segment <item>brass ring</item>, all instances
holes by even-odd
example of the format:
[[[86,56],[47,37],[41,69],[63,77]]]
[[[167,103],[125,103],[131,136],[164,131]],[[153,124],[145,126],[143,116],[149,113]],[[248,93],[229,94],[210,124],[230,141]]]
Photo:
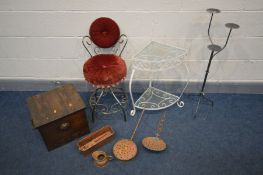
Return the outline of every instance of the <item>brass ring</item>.
[[[94,151],[92,154],[92,156],[95,162],[94,161],[95,165],[95,166],[99,167],[103,167],[107,165],[108,161],[113,159],[114,158],[106,153],[107,152],[101,151]]]

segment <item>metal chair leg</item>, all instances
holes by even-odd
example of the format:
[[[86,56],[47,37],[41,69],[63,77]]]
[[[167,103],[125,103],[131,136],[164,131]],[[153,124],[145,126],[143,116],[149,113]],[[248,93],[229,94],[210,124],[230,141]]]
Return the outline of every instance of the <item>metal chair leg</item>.
[[[127,121],[126,114],[125,110],[121,103],[116,96],[111,88],[110,87],[110,91],[113,96],[117,102],[120,106],[124,115],[124,121],[126,122]]]
[[[103,88],[98,98],[97,100],[97,93],[98,89],[96,89],[94,94],[95,96],[95,103],[92,107],[92,120],[93,124],[95,120],[94,113],[95,115],[96,106],[100,100],[104,92]]]

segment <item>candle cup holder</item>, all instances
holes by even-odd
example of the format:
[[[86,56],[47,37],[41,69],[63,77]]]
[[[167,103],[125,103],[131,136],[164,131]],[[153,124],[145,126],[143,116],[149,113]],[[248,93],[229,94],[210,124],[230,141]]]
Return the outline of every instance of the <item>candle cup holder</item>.
[[[229,28],[228,36],[227,37],[225,43],[222,47],[214,43],[211,36],[210,32],[211,26],[213,19],[214,14],[216,14],[222,12],[218,9],[210,8],[206,10],[208,11],[207,12],[211,14],[211,15],[208,28],[208,37],[209,39],[211,44],[208,45],[208,49],[211,51],[209,61],[206,70],[204,79],[202,85],[201,91],[197,94],[198,100],[194,113],[194,118],[196,118],[199,110],[200,110],[200,105],[203,104],[211,106],[213,109],[214,103],[210,98],[207,97],[207,96],[205,92],[205,88],[207,79],[212,61],[215,56],[219,53],[224,50],[228,43],[231,33],[233,29],[238,29],[239,27],[239,25],[234,23],[226,23],[224,27]]]

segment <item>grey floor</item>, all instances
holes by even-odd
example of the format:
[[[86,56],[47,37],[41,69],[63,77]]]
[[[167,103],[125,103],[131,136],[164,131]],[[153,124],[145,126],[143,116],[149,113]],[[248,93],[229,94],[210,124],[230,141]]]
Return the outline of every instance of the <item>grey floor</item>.
[[[188,95],[184,95],[185,107],[181,109],[172,107],[167,110],[167,119],[162,137],[166,142],[168,146],[167,150],[161,153],[153,153],[143,148],[141,141],[144,137],[154,135],[157,122],[162,112],[146,112],[134,140],[137,144],[139,151],[135,159],[128,162],[124,162],[116,160],[111,161],[107,166],[101,169],[95,167],[90,156],[84,157],[79,153],[75,146],[76,140],[69,143],[51,152],[48,152],[37,130],[32,129],[29,112],[26,105],[26,98],[39,92],[0,92],[0,107],[1,111],[0,120],[0,175],[12,175],[16,174],[23,175],[45,175],[49,174],[78,175],[129,174],[133,175],[142,174],[149,174],[154,175],[167,174],[188,175],[186,174],[205,175],[224,175],[242,174],[246,175],[253,174],[263,175],[263,95],[219,94],[208,94],[216,102],[212,112],[210,108],[202,108],[199,117],[194,120],[192,114],[194,102],[193,97]],[[128,121],[124,122],[121,114],[109,116],[99,116],[94,124],[90,122],[90,127],[92,131],[110,123],[116,132],[116,137],[113,142],[104,146],[100,149],[112,154],[112,145],[120,138],[129,138],[138,118],[140,110],[134,118],[128,116]],[[81,93],[86,103],[89,94]],[[206,119],[204,117],[205,111],[211,111]],[[87,110],[88,119],[90,120],[90,112]]]

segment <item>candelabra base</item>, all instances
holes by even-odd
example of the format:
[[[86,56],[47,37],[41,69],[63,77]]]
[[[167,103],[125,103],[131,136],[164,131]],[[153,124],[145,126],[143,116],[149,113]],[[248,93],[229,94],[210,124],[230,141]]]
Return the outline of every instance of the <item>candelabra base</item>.
[[[192,109],[194,109],[193,114],[193,118],[195,119],[199,116],[201,115],[199,114],[205,114],[203,118],[206,119],[209,113],[209,112],[213,110],[214,102],[209,98],[207,96],[204,92],[200,92],[199,94],[195,95],[193,95],[197,97],[196,100],[197,98],[197,103],[195,108]]]

